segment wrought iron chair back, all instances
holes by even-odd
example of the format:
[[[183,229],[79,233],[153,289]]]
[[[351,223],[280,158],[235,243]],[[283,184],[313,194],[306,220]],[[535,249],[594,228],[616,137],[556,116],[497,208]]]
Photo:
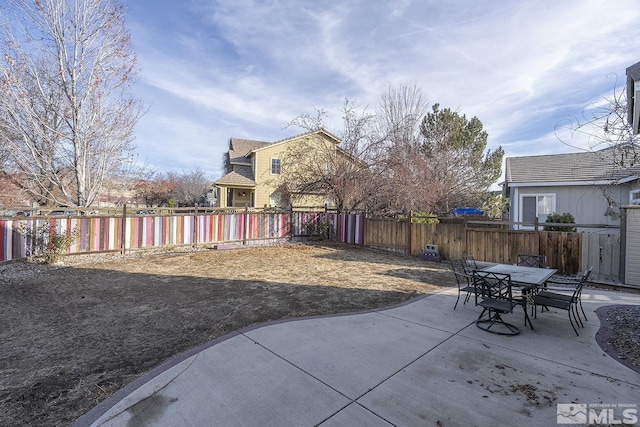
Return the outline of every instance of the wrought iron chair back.
[[[517,260],[516,265],[521,266],[542,268],[546,268],[546,255],[521,254],[517,254]]]
[[[475,291],[472,277],[467,268],[465,259],[451,259],[450,262],[456,281],[458,289],[458,294],[454,308],[456,308],[462,293],[466,293],[463,303],[464,305],[470,298],[471,293]]]
[[[476,326],[486,331],[503,335],[516,335],[521,332],[517,327],[504,321],[501,316],[503,314],[512,313],[514,308],[521,303],[513,298],[512,289],[511,275],[484,271],[473,271],[474,285],[476,288],[476,305],[482,306],[484,309],[476,321]]]
[[[506,301],[510,303],[508,312],[513,312],[513,306],[518,304],[513,297],[511,275],[507,274],[497,273],[482,271],[474,271],[473,274],[474,284],[476,288],[476,303],[481,306],[482,300],[489,299]]]
[[[581,296],[584,285],[590,274],[592,269],[588,269],[578,280],[573,282],[574,287],[569,289],[573,291],[568,294],[555,292],[547,290],[542,291],[533,296],[533,303],[537,306],[541,306],[546,308],[551,307],[562,310],[566,310],[572,327],[577,336],[579,334],[575,325],[584,326],[578,312],[578,307],[580,308],[586,320],[586,316],[582,307]],[[565,285],[570,282],[564,282]],[[537,317],[537,310],[535,310],[536,315]]]

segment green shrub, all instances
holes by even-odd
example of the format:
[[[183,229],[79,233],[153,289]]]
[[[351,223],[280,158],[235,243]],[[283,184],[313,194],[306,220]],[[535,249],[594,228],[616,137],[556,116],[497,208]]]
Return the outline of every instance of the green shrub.
[[[570,223],[575,224],[575,220],[573,216],[569,213],[560,214],[555,213],[548,216],[545,223]],[[575,232],[577,228],[568,226],[544,226],[544,231],[554,231]]]
[[[485,215],[491,218],[502,218],[504,212],[509,202],[509,199],[502,196],[502,195],[488,194],[484,197],[481,208],[485,213]]]
[[[420,212],[416,212],[418,213],[413,213],[411,217],[411,223],[428,224],[438,224],[439,222],[438,216],[432,213]]]

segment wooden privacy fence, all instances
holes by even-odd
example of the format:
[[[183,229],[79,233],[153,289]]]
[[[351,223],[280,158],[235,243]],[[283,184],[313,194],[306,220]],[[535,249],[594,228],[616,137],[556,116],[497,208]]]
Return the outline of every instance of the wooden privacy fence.
[[[445,260],[469,254],[480,260],[502,263],[515,263],[518,253],[543,254],[547,256],[547,264],[565,274],[574,274],[590,266],[594,267],[593,278],[616,283],[619,277],[620,235],[613,234],[510,230],[505,228],[472,228],[459,221],[443,221],[437,224],[412,223],[406,219],[367,218],[364,214],[342,214],[327,212],[258,212],[242,211],[129,216],[125,215],[113,216],[36,217],[20,219],[0,219],[0,261],[9,261],[31,256],[33,249],[27,232],[48,225],[58,233],[78,234],[67,253],[74,254],[158,248],[168,246],[236,244],[260,244],[299,237],[308,238],[308,224],[325,224],[330,226],[332,239],[340,242],[387,249],[416,256],[423,252],[426,244],[436,244]]]
[[[610,281],[617,281],[619,273],[619,238],[614,234],[542,231],[511,230],[502,228],[470,228],[462,222],[443,222],[436,224],[427,224],[411,223],[406,219],[397,220],[391,219],[368,218],[366,224],[365,245],[400,251],[415,256],[421,254],[427,244],[437,245],[441,256],[445,259],[459,258],[464,255],[471,255],[480,260],[491,262],[512,264],[516,262],[518,254],[525,253],[546,255],[548,266],[556,269],[563,274],[574,274],[590,266],[594,267],[594,277]]]

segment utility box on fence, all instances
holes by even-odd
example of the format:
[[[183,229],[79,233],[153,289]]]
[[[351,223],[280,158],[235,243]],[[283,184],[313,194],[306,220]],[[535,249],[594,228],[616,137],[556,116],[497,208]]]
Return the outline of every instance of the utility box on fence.
[[[439,254],[437,245],[427,244],[424,251],[420,256],[421,259],[426,260],[440,262],[441,260],[440,254]]]

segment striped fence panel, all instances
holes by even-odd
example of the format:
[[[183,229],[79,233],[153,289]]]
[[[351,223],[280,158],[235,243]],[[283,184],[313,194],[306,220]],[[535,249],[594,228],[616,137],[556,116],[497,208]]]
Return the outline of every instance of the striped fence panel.
[[[91,216],[87,217],[49,218],[44,217],[16,220],[0,220],[0,262],[29,257],[32,253],[31,242],[28,238],[28,230],[39,230],[48,224],[57,233],[75,237],[67,251],[68,254],[74,254],[155,248],[167,246],[178,246],[221,243],[258,242],[287,238],[293,235],[303,237],[306,233],[306,223],[322,221],[331,223],[336,233],[336,240],[347,243],[363,244],[364,231],[364,216],[316,212],[274,213],[248,212],[186,215],[156,215],[123,217]]]
[[[316,223],[319,221],[324,221],[326,217],[326,214],[321,212],[293,212],[291,220],[292,224],[291,223],[292,232],[293,236],[308,236],[307,228],[307,224]]]
[[[293,212],[292,217],[292,230],[293,236],[308,236],[306,228],[307,224],[322,222],[330,223],[335,234],[334,238],[337,242],[364,245],[364,232],[365,216],[361,214],[343,214],[319,212]]]

